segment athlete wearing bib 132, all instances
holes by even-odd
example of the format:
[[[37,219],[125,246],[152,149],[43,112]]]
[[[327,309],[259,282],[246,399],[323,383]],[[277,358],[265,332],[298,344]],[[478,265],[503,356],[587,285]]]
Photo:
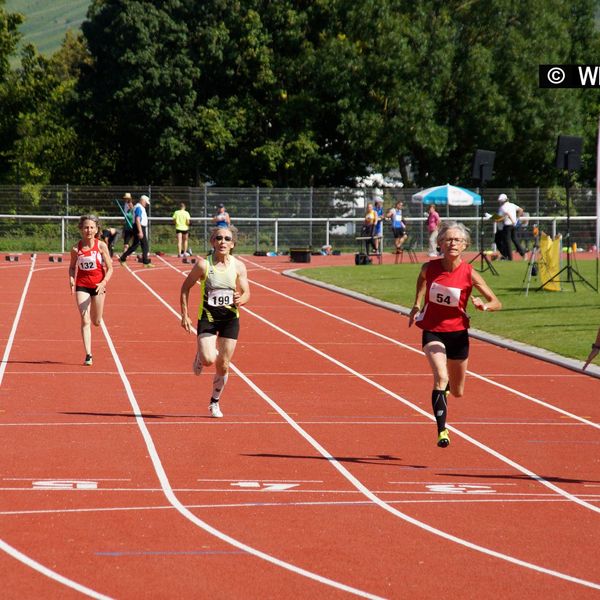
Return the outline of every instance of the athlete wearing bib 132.
[[[210,240],[214,252],[207,258],[198,257],[197,262],[182,285],[180,294],[181,310],[181,325],[188,333],[193,331],[192,321],[188,313],[189,295],[197,282],[201,284],[201,298],[198,312],[197,333],[197,349],[193,367],[194,374],[200,375],[204,366],[216,365],[209,410],[213,417],[222,417],[219,402],[224,387],[228,378],[229,364],[236,346],[239,330],[239,308],[249,300],[250,294],[246,268],[243,262],[235,258],[232,253],[237,237],[237,229],[231,226],[212,229]]]
[[[93,215],[85,215],[79,218],[78,226],[82,239],[71,250],[69,274],[71,293],[75,295],[77,304],[81,319],[81,330],[86,356],[83,364],[92,366],[91,334],[91,324],[98,326],[102,320],[106,286],[112,275],[112,261],[107,244],[97,239],[99,231],[99,223],[97,217]]]
[[[450,444],[446,422],[448,393],[458,397],[463,395],[469,352],[469,339],[468,335],[469,317],[466,311],[473,286],[485,297],[485,301],[478,297],[472,297],[472,304],[479,311],[493,311],[501,309],[501,304],[478,272],[462,260],[462,254],[470,242],[469,232],[462,223],[446,222],[439,229],[437,239],[443,258],[430,261],[423,265],[417,281],[415,301],[409,316],[409,327],[414,323],[423,330],[422,339],[423,349],[432,370],[434,385],[431,397],[433,410],[438,429],[438,447],[446,447]]]

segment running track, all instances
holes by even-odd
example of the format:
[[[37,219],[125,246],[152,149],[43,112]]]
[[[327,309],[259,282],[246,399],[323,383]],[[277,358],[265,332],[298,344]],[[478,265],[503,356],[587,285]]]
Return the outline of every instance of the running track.
[[[213,376],[210,369],[197,378],[190,372],[195,340],[179,326],[178,299],[184,265],[174,259],[153,258],[157,269],[116,268],[107,299],[104,328],[93,330],[94,367],[84,367],[77,312],[68,289],[67,266],[38,257],[0,265],[0,345],[0,429],[3,439],[0,478],[0,567],[3,598],[328,598],[595,598],[600,597],[600,570],[597,552],[600,530],[600,380],[474,340],[465,398],[450,398],[451,447],[439,450],[430,409],[431,375],[419,347],[419,332],[406,327],[406,317],[281,275],[290,265],[284,258],[246,257],[253,297],[242,315],[242,331],[231,375],[221,404],[226,418],[210,419],[206,410]]]

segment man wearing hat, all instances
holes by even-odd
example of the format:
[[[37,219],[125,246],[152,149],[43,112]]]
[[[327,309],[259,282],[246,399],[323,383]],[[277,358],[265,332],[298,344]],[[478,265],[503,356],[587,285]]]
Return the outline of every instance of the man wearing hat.
[[[525,253],[516,236],[516,226],[519,218],[523,213],[523,209],[517,205],[509,201],[507,195],[503,193],[498,196],[499,207],[497,220],[503,223],[503,227],[502,232],[503,236],[504,248],[500,250],[505,252],[505,259],[512,260],[511,240],[520,255],[524,257]]]
[[[146,195],[141,195],[139,201],[134,208],[134,241],[130,247],[122,254],[119,260],[121,265],[125,263],[128,256],[134,252],[140,244],[141,245],[143,257],[143,263],[145,267],[155,267],[151,263],[149,257],[149,246],[147,230],[148,224],[148,218],[146,209],[150,204],[150,198]]]

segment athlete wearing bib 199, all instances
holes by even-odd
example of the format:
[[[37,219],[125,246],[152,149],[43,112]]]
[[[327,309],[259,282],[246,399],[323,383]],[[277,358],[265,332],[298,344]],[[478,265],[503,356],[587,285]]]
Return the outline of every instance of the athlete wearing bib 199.
[[[220,400],[228,379],[229,367],[237,342],[239,330],[239,307],[244,305],[250,299],[250,291],[246,268],[243,261],[235,259],[232,254],[237,238],[237,228],[230,226],[212,229],[210,237],[212,252],[206,259],[200,257],[182,284],[180,295],[181,311],[181,326],[189,333],[193,332],[192,322],[188,310],[190,292],[199,281],[202,289],[202,298],[198,313],[197,336],[197,351],[192,367],[193,373],[198,376],[202,374],[203,368],[214,365],[215,371],[209,407],[209,412],[213,417],[222,418],[223,414],[220,407]]]
[[[237,273],[236,260],[234,256],[230,254],[227,265],[215,265],[212,255],[207,257],[207,269],[206,276],[202,283],[202,298],[198,313],[198,334],[209,332],[232,339],[237,339],[239,334],[239,310],[234,303],[234,294],[236,290]]]

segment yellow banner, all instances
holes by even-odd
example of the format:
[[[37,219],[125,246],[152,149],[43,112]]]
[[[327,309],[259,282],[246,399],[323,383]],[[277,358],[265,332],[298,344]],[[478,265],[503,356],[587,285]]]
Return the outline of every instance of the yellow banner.
[[[558,273],[560,269],[560,257],[561,241],[560,237],[554,240],[549,236],[542,232],[540,236],[539,247],[540,247],[541,259],[538,264],[540,281],[547,282],[542,288],[549,291],[561,291],[560,278],[553,279]]]

